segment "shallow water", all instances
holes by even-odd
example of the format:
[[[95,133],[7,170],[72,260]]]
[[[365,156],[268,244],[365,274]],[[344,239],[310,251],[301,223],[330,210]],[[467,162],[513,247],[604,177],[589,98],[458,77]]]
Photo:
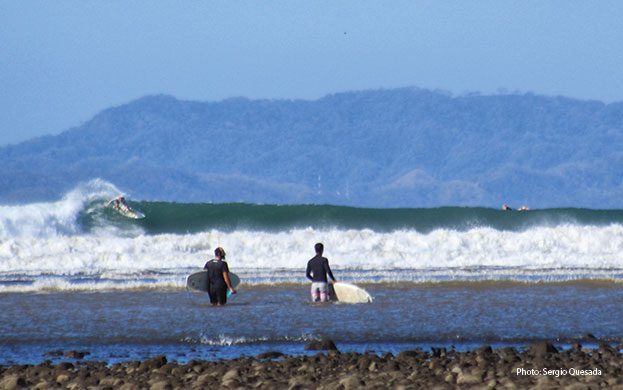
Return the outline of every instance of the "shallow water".
[[[370,350],[380,353],[433,346],[455,346],[459,349],[485,344],[521,346],[534,340],[547,339],[565,343],[590,333],[599,338],[617,340],[623,336],[622,323],[623,286],[610,282],[580,282],[559,284],[488,283],[392,284],[375,284],[363,285],[375,298],[372,304],[313,304],[308,302],[308,286],[303,284],[287,284],[272,286],[243,286],[227,307],[210,307],[206,295],[182,290],[151,290],[96,292],[12,293],[0,294],[0,364],[37,363],[53,357],[44,354],[57,350],[89,351],[88,359],[112,362],[139,359],[165,353],[170,360],[211,359],[230,358],[273,350],[294,354],[305,353],[303,345],[310,340],[322,337],[332,338],[340,350],[363,352]]]

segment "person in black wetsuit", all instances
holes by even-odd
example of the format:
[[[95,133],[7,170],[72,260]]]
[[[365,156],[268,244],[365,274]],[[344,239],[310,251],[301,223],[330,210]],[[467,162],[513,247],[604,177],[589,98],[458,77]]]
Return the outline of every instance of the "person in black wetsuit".
[[[314,248],[317,255],[308,261],[306,273],[307,278],[312,281],[311,290],[312,301],[317,302],[327,302],[329,299],[327,274],[331,278],[332,282],[336,281],[330,268],[328,259],[322,256],[324,248],[323,243],[317,243]]]
[[[212,305],[225,305],[227,301],[227,292],[228,288],[234,295],[236,292],[232,286],[229,277],[229,271],[227,263],[224,260],[226,255],[224,249],[219,247],[214,250],[215,258],[207,262],[204,267],[208,273],[208,292]]]

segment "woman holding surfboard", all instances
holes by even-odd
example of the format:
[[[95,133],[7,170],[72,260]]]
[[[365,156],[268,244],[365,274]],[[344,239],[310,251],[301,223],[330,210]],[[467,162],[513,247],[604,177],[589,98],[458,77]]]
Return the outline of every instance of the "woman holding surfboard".
[[[207,270],[208,282],[208,292],[211,304],[213,305],[225,305],[227,301],[227,294],[228,288],[233,295],[237,292],[232,286],[229,276],[229,269],[226,261],[224,261],[226,254],[223,248],[219,247],[214,250],[215,258],[207,262],[203,268]]]

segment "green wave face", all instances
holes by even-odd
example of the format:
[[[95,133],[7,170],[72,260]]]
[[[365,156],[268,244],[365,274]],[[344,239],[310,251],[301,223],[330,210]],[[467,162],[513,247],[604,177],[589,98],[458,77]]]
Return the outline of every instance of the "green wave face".
[[[92,211],[82,213],[80,220],[85,229],[112,224],[119,226],[139,226],[148,234],[177,233],[194,233],[214,229],[224,231],[246,230],[275,232],[301,228],[328,229],[368,229],[379,232],[388,232],[400,230],[413,230],[424,233],[439,229],[464,231],[476,228],[490,228],[502,231],[520,231],[541,226],[548,227],[563,225],[585,225],[602,226],[612,224],[623,224],[623,210],[550,209],[523,211],[505,211],[487,208],[461,207],[449,207],[418,209],[377,209],[322,205],[258,205],[238,203],[218,204],[191,204],[160,202],[130,202],[131,206],[143,212],[147,217],[140,220],[129,220],[118,215],[110,209],[89,207]]]

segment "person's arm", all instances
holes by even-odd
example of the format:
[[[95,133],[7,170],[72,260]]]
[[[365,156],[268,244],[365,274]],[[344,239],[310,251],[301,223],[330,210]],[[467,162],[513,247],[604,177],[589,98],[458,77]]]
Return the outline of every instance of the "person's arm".
[[[313,279],[311,273],[311,267],[309,262],[308,261],[306,272],[306,276],[308,279],[313,281]]]
[[[224,271],[223,274],[223,276],[227,286],[231,292],[232,294],[236,294],[236,290],[232,287],[229,277],[229,273],[228,271]]]
[[[336,282],[336,280],[330,268],[328,260],[326,260],[325,265],[325,269],[327,273],[333,282]]]
[[[229,276],[229,271],[228,266],[226,262],[223,262],[223,277],[225,281],[227,286],[232,293],[233,294],[237,293],[236,292],[236,291],[232,286]]]

